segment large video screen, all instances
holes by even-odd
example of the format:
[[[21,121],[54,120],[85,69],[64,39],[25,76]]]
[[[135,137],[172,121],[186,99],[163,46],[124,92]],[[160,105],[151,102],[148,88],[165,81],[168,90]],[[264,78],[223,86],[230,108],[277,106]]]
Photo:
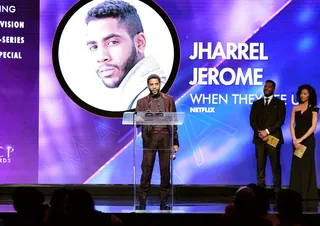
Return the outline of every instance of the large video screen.
[[[269,79],[276,82],[275,95],[286,103],[286,118],[282,128],[284,140],[281,150],[282,182],[285,187],[289,182],[293,149],[289,126],[292,108],[297,104],[296,93],[300,85],[309,84],[320,92],[319,65],[320,31],[320,3],[310,0],[299,1],[277,0],[250,2],[243,0],[174,0],[170,1],[160,0],[151,1],[125,0],[118,4],[130,4],[137,15],[120,26],[115,15],[102,23],[93,17],[98,16],[102,9],[94,11],[99,4],[110,5],[110,1],[61,0],[21,1],[23,0],[0,2],[0,26],[3,31],[0,38],[0,157],[1,183],[78,184],[133,184],[133,126],[122,125],[122,113],[134,110],[137,99],[148,94],[146,77],[151,73],[160,74],[162,79],[161,90],[175,98],[177,111],[186,113],[184,123],[178,127],[180,147],[173,164],[173,184],[239,185],[256,182],[256,157],[249,117],[252,103],[263,96],[264,82]],[[316,143],[316,159],[317,179],[320,184],[319,139],[319,128],[315,131]],[[151,183],[159,184],[160,180],[159,166],[156,162]],[[272,186],[272,170],[268,160],[267,167],[267,184]],[[142,156],[138,154],[136,161],[139,175]]]

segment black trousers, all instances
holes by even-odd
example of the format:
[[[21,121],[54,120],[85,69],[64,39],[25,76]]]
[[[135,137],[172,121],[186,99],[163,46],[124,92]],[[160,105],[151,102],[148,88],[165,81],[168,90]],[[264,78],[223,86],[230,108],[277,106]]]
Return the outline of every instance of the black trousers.
[[[139,195],[139,199],[140,203],[145,203],[147,199],[148,193],[150,191],[152,174],[154,166],[157,151],[159,156],[160,174],[161,181],[160,184],[160,200],[162,203],[166,203],[171,190],[170,177],[170,158],[172,145],[171,144],[171,140],[169,134],[153,133],[143,138],[143,145],[144,149],[143,152],[143,158],[141,166],[142,172],[140,183]]]
[[[255,144],[256,157],[257,163],[257,184],[261,186],[265,187],[265,175],[266,175],[265,171],[267,159],[267,156],[269,156],[270,161],[272,169],[273,179],[274,191],[275,193],[279,193],[281,189],[282,181],[282,172],[280,160],[280,154],[281,144],[278,144],[276,148],[275,148],[268,144],[263,142],[259,142]]]

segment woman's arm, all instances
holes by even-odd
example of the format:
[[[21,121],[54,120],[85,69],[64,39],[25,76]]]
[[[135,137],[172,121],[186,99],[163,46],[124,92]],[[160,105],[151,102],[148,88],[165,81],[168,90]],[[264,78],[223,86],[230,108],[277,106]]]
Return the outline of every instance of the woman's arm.
[[[299,139],[298,138],[297,143],[300,143],[311,135],[316,130],[318,118],[318,112],[316,111],[312,111],[312,124],[308,131]]]
[[[298,107],[294,106],[292,110],[290,122],[290,131],[293,143],[295,143],[296,139],[295,130],[294,131],[295,120],[295,116],[296,108]]]

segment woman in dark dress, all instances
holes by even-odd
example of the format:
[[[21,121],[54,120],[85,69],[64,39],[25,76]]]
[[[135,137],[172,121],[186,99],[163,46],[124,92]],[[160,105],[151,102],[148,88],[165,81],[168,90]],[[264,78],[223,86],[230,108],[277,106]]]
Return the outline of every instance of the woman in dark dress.
[[[290,124],[290,130],[293,142],[293,151],[300,148],[302,144],[307,147],[302,157],[300,158],[293,154],[289,188],[301,194],[305,210],[311,210],[317,207],[318,194],[317,187],[315,163],[315,143],[314,132],[316,129],[318,118],[317,96],[315,90],[309,85],[303,85],[298,88],[297,95],[298,105],[293,107]]]

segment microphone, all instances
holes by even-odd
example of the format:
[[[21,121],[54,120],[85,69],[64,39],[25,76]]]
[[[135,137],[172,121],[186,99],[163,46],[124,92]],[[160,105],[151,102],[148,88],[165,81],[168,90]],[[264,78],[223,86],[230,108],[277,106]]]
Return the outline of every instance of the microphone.
[[[152,114],[151,111],[150,107],[153,100],[152,96],[151,98],[151,101],[148,103],[147,112],[145,115],[146,117],[150,117],[154,115]]]
[[[158,111],[159,113],[154,114],[157,116],[161,116],[162,118],[163,114],[160,106],[159,100],[158,103]]]
[[[158,112],[162,112],[159,101],[158,102]]]
[[[151,111],[150,107],[153,100],[153,98],[150,99],[152,100],[148,103],[147,112],[150,112]]]

